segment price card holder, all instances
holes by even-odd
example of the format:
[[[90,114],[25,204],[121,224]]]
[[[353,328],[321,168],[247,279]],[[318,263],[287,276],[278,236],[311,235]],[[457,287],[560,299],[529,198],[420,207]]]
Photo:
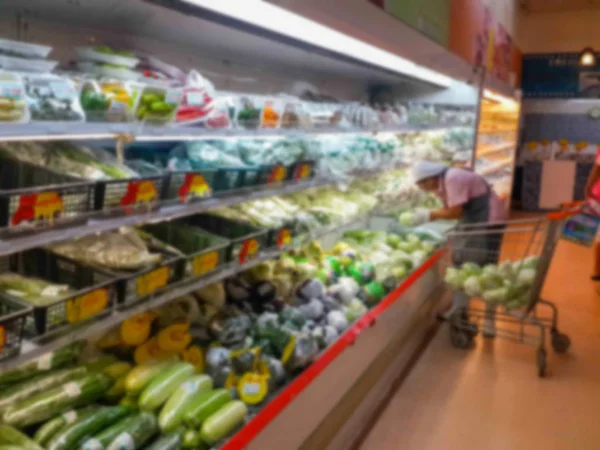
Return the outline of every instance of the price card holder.
[[[4,326],[0,326],[0,355],[1,355],[3,351],[6,344],[7,339],[6,336],[6,330]]]
[[[214,270],[217,266],[219,262],[219,251],[212,251],[195,257],[193,260],[193,271],[196,276],[203,275]]]
[[[256,239],[252,238],[243,242],[238,258],[240,263],[243,264],[257,257],[260,249],[260,244]]]
[[[83,321],[95,316],[108,308],[109,300],[109,294],[108,289],[97,289],[84,295],[67,300],[65,307],[68,323],[74,323]]]
[[[297,180],[303,180],[309,178],[310,178],[312,170],[311,165],[307,163],[301,163],[295,168],[294,175],[294,179]]]
[[[138,296],[142,297],[150,294],[163,287],[168,283],[169,277],[169,267],[165,266],[140,276],[137,280],[137,284],[136,289]]]
[[[277,165],[275,166],[274,166],[271,172],[267,181],[268,184],[281,182],[285,180],[287,176],[287,170],[285,166],[281,165]]]
[[[277,237],[276,243],[278,248],[281,249],[290,246],[292,243],[291,233],[290,229],[286,228],[283,228],[279,230]]]

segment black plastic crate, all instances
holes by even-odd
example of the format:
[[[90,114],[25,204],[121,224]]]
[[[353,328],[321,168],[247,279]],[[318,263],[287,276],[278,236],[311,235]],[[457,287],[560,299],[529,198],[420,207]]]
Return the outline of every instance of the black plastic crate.
[[[306,160],[297,162],[288,167],[287,176],[287,180],[291,181],[295,181],[306,180],[314,178],[316,170],[316,161],[312,160]]]
[[[143,230],[171,246],[175,247],[186,255],[184,258],[186,263],[184,277],[200,277],[212,272],[227,262],[228,251],[230,244],[229,240],[210,233],[198,227],[187,224],[183,222],[171,222],[144,226]]]
[[[263,166],[260,172],[256,181],[256,184],[261,185],[280,183],[285,181],[288,177],[288,167],[282,164],[277,164],[275,165]]]
[[[234,167],[228,168],[221,168],[217,170],[214,186],[214,192],[221,192],[244,188],[245,187],[251,187],[256,185],[260,172],[262,169],[258,167],[244,167],[240,168]]]
[[[160,207],[160,201],[166,199],[168,192],[168,182],[169,174],[120,180],[106,180],[98,181],[97,185],[95,201],[95,209],[103,212],[108,215],[139,214],[155,210]]]
[[[112,309],[116,299],[118,283],[117,278],[68,258],[56,254],[44,249],[35,249],[8,256],[8,270],[22,275],[42,279],[57,284],[63,284],[68,285],[74,290],[73,294],[51,304],[42,306],[31,305],[7,294],[1,294],[4,297],[31,307],[31,314],[25,324],[25,333],[32,336],[41,336],[97,317],[109,313]]]
[[[181,172],[177,171],[169,173],[168,189],[166,199],[171,200],[175,199],[181,203],[187,203],[212,197],[218,177],[218,170],[204,170],[202,171]]]
[[[21,345],[25,323],[27,316],[31,314],[31,308],[19,302],[14,301],[8,298],[0,298],[0,360],[14,355],[19,353]]]
[[[190,225],[197,226],[211,233],[228,239],[230,243],[227,253],[227,262],[237,262],[243,264],[257,257],[260,253],[269,247],[268,235],[269,230],[257,228],[242,222],[239,222],[208,214],[200,214],[187,218],[187,221]]]
[[[0,162],[0,234],[4,237],[29,232],[34,232],[41,229],[83,223],[88,220],[86,216],[94,209],[95,183],[83,181],[74,177],[54,172],[46,168],[15,160],[2,158]]]

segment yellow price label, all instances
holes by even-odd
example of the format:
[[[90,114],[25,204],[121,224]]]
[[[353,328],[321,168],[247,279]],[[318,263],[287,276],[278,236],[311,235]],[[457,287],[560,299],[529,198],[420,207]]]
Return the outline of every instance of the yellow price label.
[[[193,271],[195,275],[202,275],[207,273],[215,269],[219,261],[219,254],[216,250],[202,255],[196,256],[193,261]]]
[[[160,268],[141,276],[137,280],[137,295],[142,296],[148,295],[163,287],[168,283],[169,277],[169,268],[166,266]]]
[[[98,289],[84,295],[71,299],[66,302],[66,313],[68,322],[71,323],[79,322],[90,318],[102,312],[107,308],[109,301],[109,294],[107,289]]]

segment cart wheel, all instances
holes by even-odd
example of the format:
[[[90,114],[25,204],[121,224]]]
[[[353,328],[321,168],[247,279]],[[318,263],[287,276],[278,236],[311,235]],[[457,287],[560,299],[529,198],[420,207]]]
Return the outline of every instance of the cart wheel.
[[[571,341],[568,335],[561,333],[557,330],[553,330],[551,334],[551,344],[555,352],[560,353],[565,353],[570,347]]]
[[[538,376],[542,378],[545,377],[546,373],[547,365],[547,359],[546,350],[543,348],[539,348],[536,353],[536,360],[538,372]]]
[[[466,349],[470,347],[473,340],[473,337],[468,331],[457,328],[458,327],[450,326],[450,340],[452,345],[457,348],[462,349]]]

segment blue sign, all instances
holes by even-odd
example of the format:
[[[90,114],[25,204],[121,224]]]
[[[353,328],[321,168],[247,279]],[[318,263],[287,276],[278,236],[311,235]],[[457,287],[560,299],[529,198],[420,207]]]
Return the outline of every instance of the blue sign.
[[[584,214],[578,214],[568,219],[564,226],[562,236],[563,238],[581,245],[590,246],[593,244],[598,228],[600,225],[600,218]]]
[[[600,63],[593,67],[580,67],[579,62],[579,53],[559,53],[557,54],[531,54],[523,56],[523,72],[521,85],[524,98],[600,98]]]

